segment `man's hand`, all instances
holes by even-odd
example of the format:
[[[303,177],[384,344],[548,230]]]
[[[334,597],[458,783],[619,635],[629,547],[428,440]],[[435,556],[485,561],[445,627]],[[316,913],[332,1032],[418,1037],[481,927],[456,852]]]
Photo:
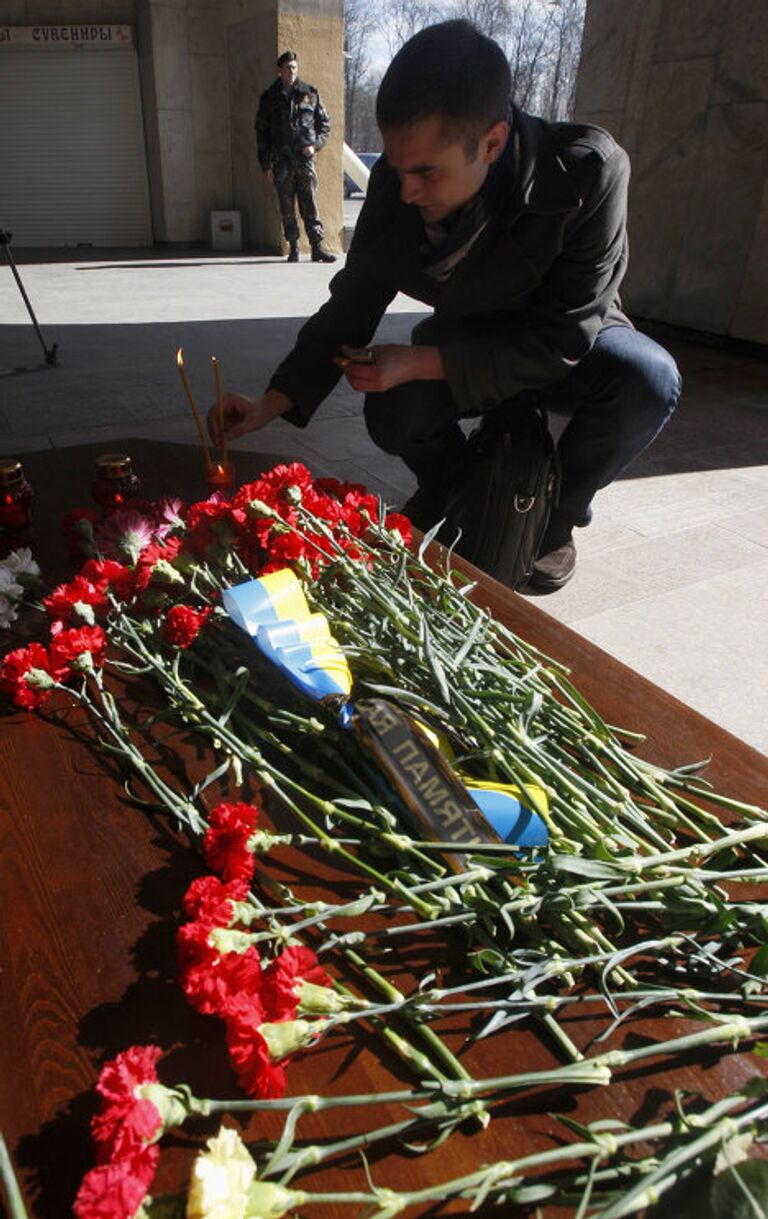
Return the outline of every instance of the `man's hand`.
[[[438,347],[388,344],[370,348],[374,358],[372,362],[360,362],[350,358],[355,349],[342,345],[343,355],[335,358],[334,362],[343,369],[345,377],[353,389],[363,393],[384,391],[406,382],[416,380],[445,380],[445,375],[440,351]]]
[[[236,439],[251,431],[259,430],[276,417],[289,409],[293,404],[287,396],[278,390],[270,389],[261,398],[251,398],[243,394],[231,392],[223,396],[223,427],[227,440]],[[214,404],[208,409],[207,420],[208,431],[214,443],[220,447],[222,438],[218,407]]]
[[[314,154],[315,148],[313,144],[310,144],[303,146],[302,151],[305,157],[309,158]]]
[[[263,171],[265,180],[270,184],[274,182],[274,174],[272,168],[268,168]]]

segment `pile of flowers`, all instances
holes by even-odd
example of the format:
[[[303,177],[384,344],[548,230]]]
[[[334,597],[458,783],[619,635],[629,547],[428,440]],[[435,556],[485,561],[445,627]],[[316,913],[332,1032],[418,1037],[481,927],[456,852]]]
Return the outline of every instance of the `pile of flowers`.
[[[57,587],[42,600],[50,621],[51,646],[35,643],[7,654],[0,668],[0,688],[19,706],[35,710],[45,704],[54,685],[102,663],[106,638],[100,625],[116,602],[141,616],[159,617],[163,638],[174,648],[188,649],[211,617],[218,593],[210,570],[216,566],[240,579],[280,569],[290,563],[311,578],[336,557],[337,550],[356,560],[371,561],[359,543],[380,520],[380,501],[361,486],[324,478],[314,482],[305,466],[297,463],[277,467],[261,478],[240,488],[231,501],[219,495],[186,507],[177,498],[115,511],[97,526],[89,509],[68,514],[67,532],[70,542],[79,540],[96,552],[73,579]],[[40,573],[29,552],[22,549],[0,564],[0,626],[13,621],[28,578]],[[399,513],[383,513],[381,524],[386,531],[408,545],[411,538],[411,523]],[[313,515],[319,528],[311,533],[296,529],[300,509]],[[184,594],[198,591],[197,604],[190,604]],[[203,578],[198,588],[195,576]]]
[[[100,523],[90,513],[69,514],[68,541],[88,554],[76,575],[41,598],[48,638],[10,651],[0,663],[0,688],[18,708],[56,711],[50,697],[75,699],[90,712],[95,729],[189,836],[210,871],[191,883],[182,904],[176,942],[180,985],[193,1008],[218,1023],[238,1083],[251,1107],[288,1105],[286,1068],[295,1055],[349,1022],[366,1021],[415,1076],[408,1103],[423,1102],[396,1129],[420,1135],[435,1122],[443,1138],[469,1116],[486,1122],[496,1100],[530,1083],[531,1076],[476,1081],[439,1036],[440,1020],[457,1007],[472,1014],[475,1036],[499,1034],[513,1021],[533,1021],[565,1060],[543,1083],[607,1087],[618,1060],[573,1044],[560,1016],[586,997],[605,1006],[612,1032],[639,1011],[688,1012],[706,1029],[662,1044],[656,1052],[755,1039],[768,1025],[768,998],[754,954],[766,935],[762,909],[738,888],[768,878],[768,813],[713,793],[686,768],[667,773],[638,758],[571,686],[567,673],[473,605],[461,573],[436,569],[412,545],[410,524],[359,486],[318,479],[296,463],[278,467],[226,498],[217,495],[188,507],[175,498],[119,510]],[[446,739],[464,774],[546,791],[550,850],[534,857],[502,843],[481,844],[459,871],[446,865],[453,844],[420,840],[402,803],[326,707],[309,704],[279,680],[229,621],[220,601],[223,588],[288,565],[299,575],[311,608],[325,614],[349,661],[358,689],[391,698]],[[98,1086],[103,1103],[93,1126],[96,1165],[83,1181],[76,1214],[125,1219],[152,1214],[148,1198],[163,1133],[193,1114],[224,1112],[229,1102],[194,1101],[188,1089],[166,1089],[156,1080],[157,1047],[136,1047],[104,1071]],[[283,1137],[267,1158],[256,1161],[230,1130],[219,1132],[193,1168],[186,1214],[219,1219],[211,1198],[224,1186],[242,1201],[226,1217],[281,1214],[300,1197],[283,1188],[302,1167],[333,1155],[334,1144],[304,1151],[293,1143],[299,1113],[334,1103],[298,1097]],[[188,788],[146,757],[146,723],[126,718],[109,691],[113,673],[152,675],[161,706],[210,750],[211,774]],[[281,909],[261,891],[254,862],[284,848],[331,851],[356,881],[353,897],[333,905],[281,885]],[[520,1169],[505,1162],[418,1195],[376,1190],[342,1199],[380,1216],[441,1198],[498,1196],[525,1206],[555,1195],[560,1187],[540,1179],[529,1189]],[[468,977],[449,987],[440,985],[439,970],[401,990],[377,970],[376,956],[409,935],[434,930],[461,937]],[[622,1182],[651,1171],[639,1162],[604,1173],[609,1210]],[[18,552],[0,593],[17,603],[22,565],[34,577],[32,557]],[[344,1150],[394,1136],[390,1125],[343,1141]],[[595,1130],[578,1153],[596,1167],[605,1150]],[[728,927],[728,962],[706,945]],[[283,1193],[257,1194],[271,1174],[280,1180]],[[357,922],[371,911],[379,919],[375,933]],[[747,987],[731,962],[753,970]],[[747,1110],[756,1129],[764,1119],[760,1108]],[[650,1051],[621,1052],[627,1065]],[[226,799],[209,804],[218,783]],[[578,1175],[562,1189],[582,1189]],[[323,1200],[303,1193],[301,1206]]]

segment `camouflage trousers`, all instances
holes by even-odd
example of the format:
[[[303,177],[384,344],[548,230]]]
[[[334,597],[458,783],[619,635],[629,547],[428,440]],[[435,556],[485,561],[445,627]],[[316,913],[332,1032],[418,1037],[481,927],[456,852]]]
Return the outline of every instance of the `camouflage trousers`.
[[[314,246],[322,241],[324,231],[318,212],[316,194],[318,180],[313,157],[300,160],[279,160],[274,167],[274,181],[278,196],[282,225],[286,241],[291,245],[298,244],[299,230],[295,212],[296,200],[310,244]]]

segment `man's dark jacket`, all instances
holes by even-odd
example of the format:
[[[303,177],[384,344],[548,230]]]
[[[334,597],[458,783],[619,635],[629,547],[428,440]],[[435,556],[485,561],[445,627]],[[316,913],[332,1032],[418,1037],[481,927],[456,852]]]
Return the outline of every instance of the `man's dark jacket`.
[[[281,81],[280,77],[261,95],[255,122],[259,162],[263,170],[273,169],[280,156],[304,159],[303,148],[312,144],[317,152],[327,141],[330,131],[330,121],[316,88],[297,78],[287,98]]]
[[[275,372],[270,383],[295,403],[285,417],[303,427],[341,375],[332,360],[344,343],[354,347],[368,345],[389,302],[400,291],[434,308],[434,314],[416,327],[413,341],[439,346],[449,388],[461,417],[481,413],[527,389],[560,380],[588,353],[603,325],[631,325],[621,311],[618,290],[627,264],[626,201],[629,166],[627,155],[604,129],[588,125],[549,123],[514,109],[511,139],[498,165],[503,185],[488,225],[446,282],[439,282],[424,269],[424,227],[417,206],[401,203],[399,178],[382,156],[376,163],[345,266],[330,282],[331,298],[303,326],[293,350]]]

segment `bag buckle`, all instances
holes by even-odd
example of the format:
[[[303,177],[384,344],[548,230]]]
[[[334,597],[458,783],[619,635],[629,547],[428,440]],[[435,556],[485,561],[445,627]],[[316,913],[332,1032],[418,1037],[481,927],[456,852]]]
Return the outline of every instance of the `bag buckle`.
[[[534,506],[536,499],[535,495],[525,497],[515,494],[514,501],[515,510],[522,514],[528,513]]]

